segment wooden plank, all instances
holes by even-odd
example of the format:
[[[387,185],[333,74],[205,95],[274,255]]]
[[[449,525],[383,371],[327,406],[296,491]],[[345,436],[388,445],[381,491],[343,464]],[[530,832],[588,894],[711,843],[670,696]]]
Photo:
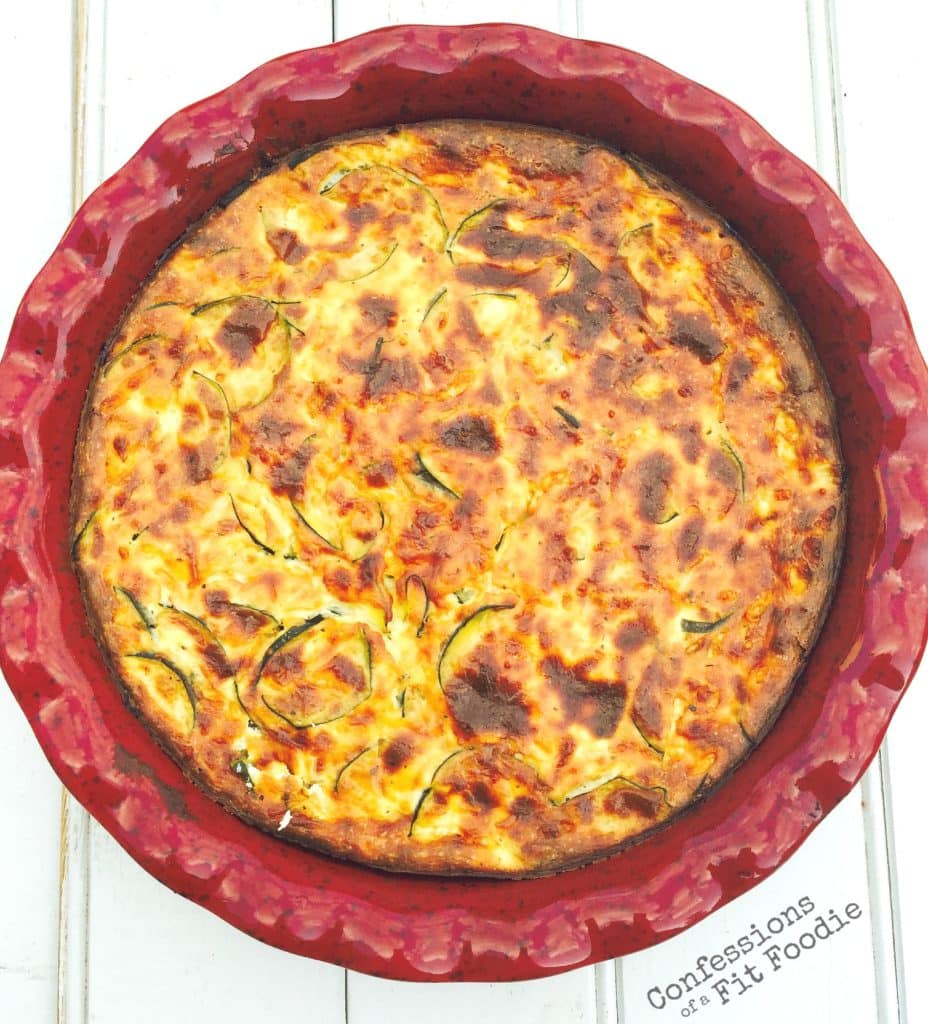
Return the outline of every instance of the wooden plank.
[[[91,833],[91,933],[89,951],[89,1020],[99,1024],[163,1024],[167,1021],[222,1021],[255,1020],[335,1022],[344,1020],[344,970],[291,955],[258,942],[195,905],[172,894],[135,864],[96,824]]]
[[[90,855],[89,851],[90,817],[69,793],[61,791],[60,878],[58,937],[57,1024],[85,1024],[88,1018],[89,994],[88,964]]]
[[[31,199],[4,203],[4,232],[15,241],[16,257],[6,256],[0,281],[0,345],[4,344],[19,301],[66,227],[71,211],[71,71],[72,25],[69,17],[60,17],[61,5],[55,0],[40,0],[11,7],[5,14],[4,31],[0,40],[0,88],[8,100],[4,112],[4,186],[9,195]],[[0,875],[4,880],[4,927],[0,931],[0,1021],[51,1021],[55,1016],[61,788],[8,688],[0,676],[0,742],[5,764],[3,795],[4,838],[0,845]],[[42,74],[34,75],[24,55],[41,55]]]
[[[117,170],[165,119],[182,107],[223,89],[266,61],[293,50],[328,43],[332,37],[332,0],[278,0],[260,10],[268,16],[256,16],[256,6],[243,0],[206,0],[197,3],[169,0],[141,11],[135,4],[85,0],[94,11],[106,12],[106,65],[99,70],[105,90],[103,170],[106,176]]]
[[[0,845],[0,871],[4,880],[4,926],[0,931],[0,1021],[41,1021],[54,1019],[56,998],[58,895],[59,860],[58,851],[61,787],[44,758],[27,723],[4,681],[0,681],[0,739],[5,763],[16,768],[6,772],[3,796],[4,838]],[[12,305],[6,293],[2,300],[4,316]]]
[[[348,972],[348,1024],[381,1024],[385,1021],[440,1022],[443,1024],[472,1024],[475,1020],[490,1024],[516,1021],[520,1024],[584,1024],[595,1020],[596,995],[593,968],[539,980],[517,983],[483,983],[430,985],[426,983],[403,983],[386,981]]]
[[[860,799],[856,790],[819,826],[814,837],[765,882],[678,937],[623,960],[623,1024],[641,1024],[696,1015],[701,1024],[731,1024],[742,1020],[757,1024],[779,1024],[786,1018],[798,1024],[839,1021],[845,1024],[875,1024],[878,1020],[871,956],[867,866],[860,830]]]
[[[916,335],[925,354],[928,335],[928,298],[923,281],[924,246],[921,240],[928,226],[925,204],[916,198],[915,188],[928,159],[928,139],[913,119],[924,93],[921,11],[902,0],[888,0],[875,10],[867,5],[835,5],[835,34],[839,49],[847,202],[858,226],[887,265],[905,297]],[[928,668],[922,665],[890,729],[883,753],[892,791],[886,854],[893,872],[889,906],[897,922],[896,940],[900,983],[906,1001],[900,1012],[912,1021],[928,1020],[928,975],[922,965],[924,922],[928,909],[928,881],[924,868],[920,753],[924,750],[923,724],[928,714]]]
[[[292,1020],[304,1018],[310,1005],[315,1020],[344,1020],[344,970],[294,957],[258,943],[193,904],[175,896],[140,869],[99,826],[92,824],[90,844],[88,980],[87,1019],[104,1024],[126,1021],[159,1023],[175,1019],[233,1019],[241,1014]],[[275,4],[274,17],[254,18],[253,5],[241,2],[191,4],[177,0],[162,0],[155,13],[142,13],[136,5],[87,0],[89,45],[97,50],[87,62],[85,140],[87,183],[113,172],[172,111],[223,87],[264,61],[294,48],[294,39],[307,46],[327,42],[331,36],[331,7],[327,1],[286,0]]]

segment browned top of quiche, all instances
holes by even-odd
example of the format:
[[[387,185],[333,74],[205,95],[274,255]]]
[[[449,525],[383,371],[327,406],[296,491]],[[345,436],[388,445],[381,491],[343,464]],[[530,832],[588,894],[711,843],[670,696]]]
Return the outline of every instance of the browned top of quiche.
[[[666,822],[715,786],[761,737],[782,705],[821,622],[835,577],[843,516],[842,471],[829,395],[800,323],[766,272],[718,217],[649,167],[594,142],[539,129],[478,122],[432,122],[344,137],[295,156],[210,213],[164,260],[139,294],[98,366],[78,443],[72,499],[76,563],[99,642],[137,713],[190,776],[240,817],[295,841],[386,869],[519,876],[561,869],[613,851]]]

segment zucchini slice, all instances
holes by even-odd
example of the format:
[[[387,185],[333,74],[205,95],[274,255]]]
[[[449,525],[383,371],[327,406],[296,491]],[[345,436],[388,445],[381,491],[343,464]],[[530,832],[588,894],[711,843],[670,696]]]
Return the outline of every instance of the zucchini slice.
[[[149,634],[153,632],[155,625],[155,620],[149,611],[132,592],[121,586],[117,585],[114,589],[129,602],[136,613],[144,625]]]
[[[461,495],[454,490],[435,475],[426,465],[418,451],[414,456],[415,466],[414,475],[434,489],[447,495],[457,500],[461,500]]]
[[[322,183],[319,190],[319,195],[330,195],[349,176],[359,172],[376,172],[393,176],[421,191],[431,207],[440,228],[441,236],[440,244],[436,247],[440,251],[445,251],[448,242],[449,232],[441,207],[435,195],[424,182],[414,175],[387,164],[373,162],[339,168],[327,177]]]
[[[418,574],[410,574],[406,579],[403,594],[408,617],[418,622],[415,637],[421,637],[426,627],[431,608],[431,603],[429,593],[425,583]],[[412,595],[409,591],[412,584]]]
[[[451,263],[455,263],[454,248],[459,236],[477,225],[493,208],[506,201],[504,197],[494,199],[465,216],[448,238],[445,247],[445,251]]]
[[[694,634],[708,634],[713,632],[729,621],[734,613],[731,612],[714,621],[694,620],[683,617],[680,621],[680,627],[683,632]]]
[[[212,350],[211,366],[215,368],[211,378],[221,387],[230,411],[257,406],[272,393],[278,376],[290,360],[293,333],[303,334],[302,329],[284,315],[281,308],[292,304],[291,300],[275,300],[248,294],[241,294],[213,299],[194,306],[190,314],[198,333]]]
[[[197,697],[191,678],[171,660],[154,651],[137,651],[125,655],[122,662],[124,677],[134,694],[143,693],[145,699],[154,703],[165,718],[183,724],[187,732],[192,732],[196,725]]]
[[[346,716],[371,696],[373,676],[371,644],[363,627],[319,615],[285,631],[266,651],[259,666],[255,687],[263,705],[274,715],[295,729],[304,729],[324,725]]]
[[[583,796],[594,794],[599,798],[607,798],[611,793],[624,791],[641,794],[650,794],[652,798],[648,802],[665,813],[673,808],[669,802],[667,790],[660,786],[645,786],[619,773],[614,773],[604,778],[600,777],[574,787],[554,802],[558,804],[566,804]],[[659,811],[653,816],[658,816]]]
[[[439,775],[442,770],[448,763],[471,748],[461,747],[456,749],[442,759],[433,772],[428,785],[421,792],[414,807],[407,832],[407,836],[411,836],[425,804],[427,800],[432,793]]]
[[[440,688],[444,691],[444,683],[455,664],[465,659],[482,637],[484,620],[490,615],[501,611],[514,609],[514,604],[491,604],[480,607],[467,617],[455,628],[443,645],[437,663],[437,677]]]

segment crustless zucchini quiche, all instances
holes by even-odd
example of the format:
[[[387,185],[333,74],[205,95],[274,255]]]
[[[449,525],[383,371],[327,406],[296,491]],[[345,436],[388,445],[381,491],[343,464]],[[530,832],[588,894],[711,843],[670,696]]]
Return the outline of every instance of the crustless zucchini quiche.
[[[766,272],[719,218],[649,167],[590,141],[533,128],[474,122],[435,122],[349,136],[296,155],[213,210],[163,261],[137,297],[103,356],[90,392],[76,452],[73,492],[74,557],[96,636],[132,707],[190,777],[241,818],[299,843],[383,868],[445,874],[534,875],[588,862],[661,826],[717,785],[759,740],[783,704],[822,620],[837,571],[843,517],[842,472],[830,396],[800,324]]]

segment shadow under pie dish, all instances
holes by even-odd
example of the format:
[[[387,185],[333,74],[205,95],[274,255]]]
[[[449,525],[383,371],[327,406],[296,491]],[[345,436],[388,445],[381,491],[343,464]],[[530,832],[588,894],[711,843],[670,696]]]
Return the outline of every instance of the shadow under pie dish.
[[[591,141],[517,125],[449,120],[364,133],[293,155],[208,216],[163,260],[106,349],[88,398],[74,472],[73,551],[96,630],[134,708],[190,776],[248,821],[336,854],[397,870],[522,876],[561,869],[610,852],[668,820],[718,784],[768,729],[818,631],[836,574],[843,508],[842,473],[830,396],[798,319],[754,258],[721,220],[654,171]]]
[[[34,386],[30,408],[39,408],[65,374],[86,381],[119,318],[158,256],[219,199],[266,161],[347,130],[452,115],[547,124],[635,152],[716,207],[771,266],[809,331],[833,391],[847,464],[849,513],[854,524],[831,612],[797,689],[771,732],[731,778],[694,811],[620,855],[557,876],[517,882],[390,876],[287,846],[237,822],[191,788],[122,707],[85,629],[41,659],[51,680],[44,691],[17,686],[16,657],[35,677],[35,635],[48,638],[48,621],[81,614],[76,580],[62,568],[43,609],[41,633],[29,633],[29,614],[4,619],[8,676],[59,772],[133,854],[171,885],[279,945],[399,977],[528,977],[639,948],[692,922],[772,870],[860,775],[921,650],[924,622],[921,589],[900,590],[897,582],[922,540],[912,496],[921,494],[916,430],[897,429],[919,417],[923,371],[892,284],[825,187],[728,103],[623,50],[557,39],[528,29],[418,30],[377,33],[377,53],[351,42],[274,62],[227,94],[173,118],[130,165],[136,182],[156,170],[175,203],[170,218],[156,195],[143,219],[133,179],[118,176],[89,203],[28,298],[8,355],[29,391],[36,308],[66,282],[75,298],[57,375]],[[51,430],[45,427],[42,492],[22,487],[67,561],[68,531],[61,508]],[[28,610],[46,565],[19,546],[20,571],[4,607]],[[202,155],[181,142],[194,124],[209,125],[216,159],[198,176]],[[603,679],[597,665],[568,674],[567,691],[584,694]],[[75,433],[83,395],[58,387],[57,414],[67,407]],[[244,509],[221,520],[268,545]],[[555,412],[566,433],[582,433],[583,419],[564,400],[557,403],[580,427]],[[314,100],[306,91],[332,96],[332,77],[358,85],[339,99]],[[176,810],[167,823],[141,811],[166,801]],[[706,607],[677,618],[706,625],[719,621]],[[444,493],[413,471],[411,486],[431,486],[424,503]],[[425,472],[454,491],[425,454],[419,451]],[[853,349],[878,324],[883,344]],[[692,357],[703,368],[692,344],[671,347],[674,358]],[[683,912],[672,897],[683,886],[695,895]],[[158,602],[139,599],[149,616],[171,612]],[[199,389],[190,404],[210,410],[210,394]],[[288,97],[280,77],[301,81],[299,94]],[[652,499],[650,528],[668,527]],[[428,936],[443,934],[441,955],[434,959]],[[116,196],[133,214],[120,228]],[[507,909],[500,892],[511,885],[518,894]],[[560,662],[574,669],[583,657],[568,658],[562,642]],[[124,597],[119,616],[141,613]],[[364,634],[377,665],[377,636]],[[336,188],[371,188],[345,178]],[[235,132],[256,142],[238,149]],[[584,75],[569,70],[582,53]],[[236,126],[223,133],[222,111]],[[363,919],[366,940],[352,939]],[[253,130],[240,132],[245,109]],[[110,274],[115,256],[126,273]],[[67,465],[74,445],[57,462]]]

